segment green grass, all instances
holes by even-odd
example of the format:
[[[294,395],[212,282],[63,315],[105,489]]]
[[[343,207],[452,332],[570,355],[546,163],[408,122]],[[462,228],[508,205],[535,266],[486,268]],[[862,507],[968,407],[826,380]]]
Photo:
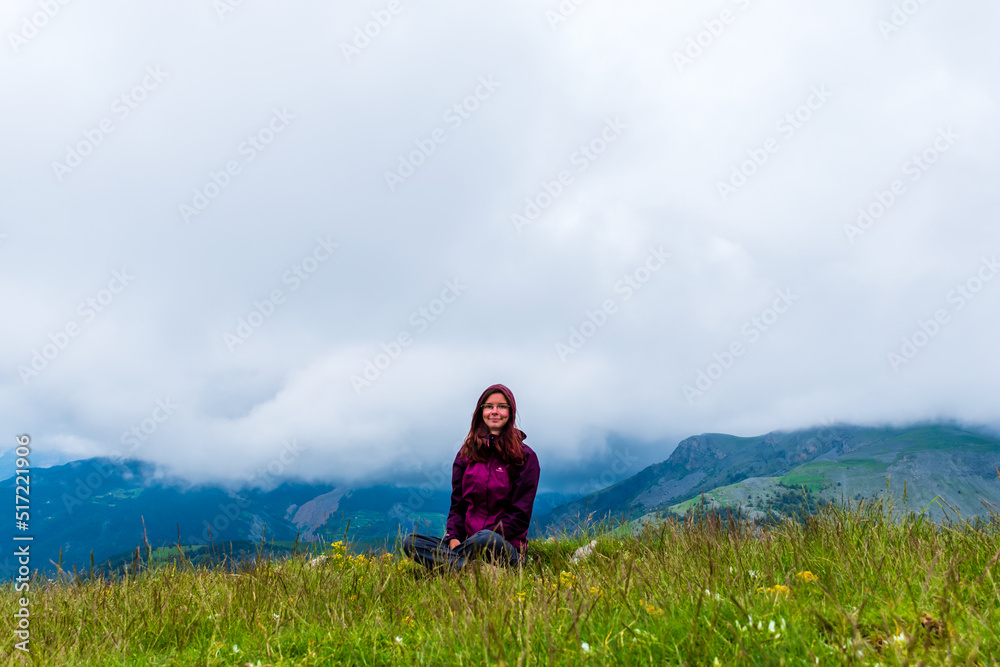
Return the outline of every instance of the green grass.
[[[882,463],[873,459],[854,458],[835,461],[824,461],[807,463],[794,469],[780,478],[781,484],[790,487],[800,487],[805,486],[809,492],[819,492],[831,483],[830,473],[837,475],[864,475],[881,473],[888,471],[888,464]]]
[[[830,482],[825,471],[839,468],[841,464],[834,462],[817,462],[803,465],[780,478],[780,483],[786,486],[796,488],[805,486],[809,492],[817,492]]]
[[[872,459],[864,459],[854,458],[835,461],[822,461],[806,463],[792,470],[780,478],[780,482],[786,486],[795,487],[805,486],[811,491],[817,491],[830,482],[828,473],[835,472],[845,473],[849,475],[854,473],[865,474],[884,472],[888,469],[888,465]]]
[[[718,504],[735,506],[744,503],[739,499],[747,494],[742,482],[718,487],[700,494],[680,503],[670,506],[670,511],[680,514],[696,509],[701,506],[703,502],[709,503],[714,500]],[[765,478],[777,482],[777,478]]]
[[[837,466],[855,469],[865,473],[878,473],[887,471],[888,467],[888,463],[883,463],[871,458],[859,458],[849,459],[845,458],[836,462]]]
[[[608,525],[575,537],[529,544],[530,562],[523,568],[492,573],[488,568],[436,575],[397,555],[353,557],[342,545],[328,547],[326,561],[310,567],[307,556],[261,561],[229,571],[166,563],[111,582],[97,578],[50,582],[40,575],[31,581],[31,654],[15,652],[10,634],[3,643],[3,664],[60,665],[338,665],[422,664],[431,665],[637,665],[815,665],[884,665],[937,664],[997,665],[1000,650],[1000,522],[935,524],[915,515],[897,516],[888,500],[826,508],[805,524],[788,522],[764,530],[745,524],[665,521],[632,536]],[[5,585],[0,614],[11,620],[20,594]],[[596,554],[574,565],[569,561],[574,549],[596,538]]]
[[[721,501],[713,492],[718,490],[716,489],[677,504],[670,507],[671,511],[681,514],[689,511],[701,506],[703,502],[708,503],[709,501],[714,499],[717,503]]]
[[[927,450],[954,450],[967,451],[975,449],[982,451],[998,451],[998,445],[996,440],[978,433],[938,426],[928,426],[909,429],[902,433],[891,435],[886,442],[893,445],[894,450],[899,444],[905,445],[901,453]]]
[[[672,506],[670,508],[671,510],[679,513],[683,513],[707,500],[710,495],[706,493],[704,498],[700,495]]]

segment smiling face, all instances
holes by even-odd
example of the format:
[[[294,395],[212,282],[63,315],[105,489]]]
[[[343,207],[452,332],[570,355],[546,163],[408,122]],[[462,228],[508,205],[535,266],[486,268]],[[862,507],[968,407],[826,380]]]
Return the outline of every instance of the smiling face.
[[[482,408],[482,415],[485,423],[492,434],[499,434],[505,424],[509,421],[510,411],[510,407],[505,396],[502,392],[494,392],[487,397],[484,402]]]

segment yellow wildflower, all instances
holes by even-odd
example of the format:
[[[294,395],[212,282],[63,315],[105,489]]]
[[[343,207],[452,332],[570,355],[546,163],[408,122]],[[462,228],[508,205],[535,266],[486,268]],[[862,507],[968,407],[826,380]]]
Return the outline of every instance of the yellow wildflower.
[[[662,610],[654,606],[653,604],[647,603],[643,600],[639,600],[641,605],[649,614],[654,615],[662,615]]]
[[[807,571],[800,572],[795,575],[796,579],[804,583],[812,583],[818,581],[819,577],[814,574],[810,571],[806,570]]]
[[[787,594],[791,591],[788,587],[780,584],[776,584],[775,586],[764,588],[766,587],[760,587],[757,589],[758,591],[772,594]]]

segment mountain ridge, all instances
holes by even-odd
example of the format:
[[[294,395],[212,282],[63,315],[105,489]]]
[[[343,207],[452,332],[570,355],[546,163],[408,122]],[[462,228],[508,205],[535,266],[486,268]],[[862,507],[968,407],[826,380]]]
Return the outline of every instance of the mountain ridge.
[[[552,534],[559,526],[578,525],[590,516],[649,520],[659,513],[687,511],[702,495],[711,506],[742,506],[762,513],[791,489],[801,487],[823,502],[843,498],[868,497],[886,488],[887,477],[900,485],[907,479],[910,506],[917,510],[930,503],[932,519],[945,512],[939,498],[970,516],[984,511],[978,501],[999,503],[1000,440],[988,431],[941,422],[899,427],[873,427],[838,424],[745,437],[718,433],[699,434],[683,439],[668,457],[611,486],[580,497],[555,492],[536,495],[530,537]],[[270,489],[235,489],[193,485],[165,476],[153,464],[132,460],[92,459],[32,470],[32,529],[37,563],[63,562],[64,567],[89,564],[92,549],[97,561],[131,550],[148,539],[152,546],[271,540],[279,542],[316,541],[345,535],[362,547],[390,546],[397,537],[411,531],[442,535],[450,503],[450,483],[435,489],[381,486],[352,489],[331,484],[287,482]],[[9,578],[16,564],[0,557],[0,578]],[[0,483],[9,490],[15,484],[12,477]]]
[[[825,462],[854,470],[852,474],[837,476],[841,491],[852,497],[860,493],[871,496],[873,480],[883,473],[890,477],[892,466],[935,491],[934,497],[941,497],[948,484],[926,471],[945,467],[949,457],[963,459],[963,449],[985,447],[985,459],[969,458],[969,465],[993,472],[987,463],[1000,464],[1000,441],[986,429],[973,429],[950,422],[927,422],[904,427],[871,427],[837,424],[793,431],[774,431],[760,436],[744,437],[713,433],[692,436],[681,441],[666,460],[649,466],[626,480],[556,508],[539,520],[539,532],[551,532],[561,526],[582,524],[596,518],[617,517],[631,519],[684,508],[683,503],[714,489],[734,486],[747,479],[783,479],[791,472],[808,464]],[[986,474],[987,484],[972,483],[977,473],[957,468],[952,472],[963,477],[963,487],[954,495],[961,495],[964,488],[980,494],[989,502],[1000,502],[1000,487]],[[862,453],[881,456],[861,474],[861,469],[850,461],[869,461]],[[964,499],[951,499],[971,515],[984,512]],[[930,495],[914,489],[911,505]],[[828,483],[816,489],[831,497]],[[946,450],[948,455],[933,455],[926,452]],[[933,510],[931,515],[940,519],[944,511]],[[827,475],[813,469],[812,475]]]

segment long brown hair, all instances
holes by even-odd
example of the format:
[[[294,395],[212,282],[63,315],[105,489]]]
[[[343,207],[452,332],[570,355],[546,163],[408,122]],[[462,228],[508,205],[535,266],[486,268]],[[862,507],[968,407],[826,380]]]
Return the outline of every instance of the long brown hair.
[[[523,444],[526,434],[515,426],[516,404],[512,393],[509,388],[501,384],[496,384],[487,388],[479,398],[473,413],[471,427],[460,451],[460,456],[470,461],[485,461],[494,456],[498,456],[508,463],[523,465],[525,460]],[[496,441],[495,450],[487,445],[490,432],[482,413],[482,406],[487,397],[494,393],[503,393],[510,407],[508,421],[504,424]]]

